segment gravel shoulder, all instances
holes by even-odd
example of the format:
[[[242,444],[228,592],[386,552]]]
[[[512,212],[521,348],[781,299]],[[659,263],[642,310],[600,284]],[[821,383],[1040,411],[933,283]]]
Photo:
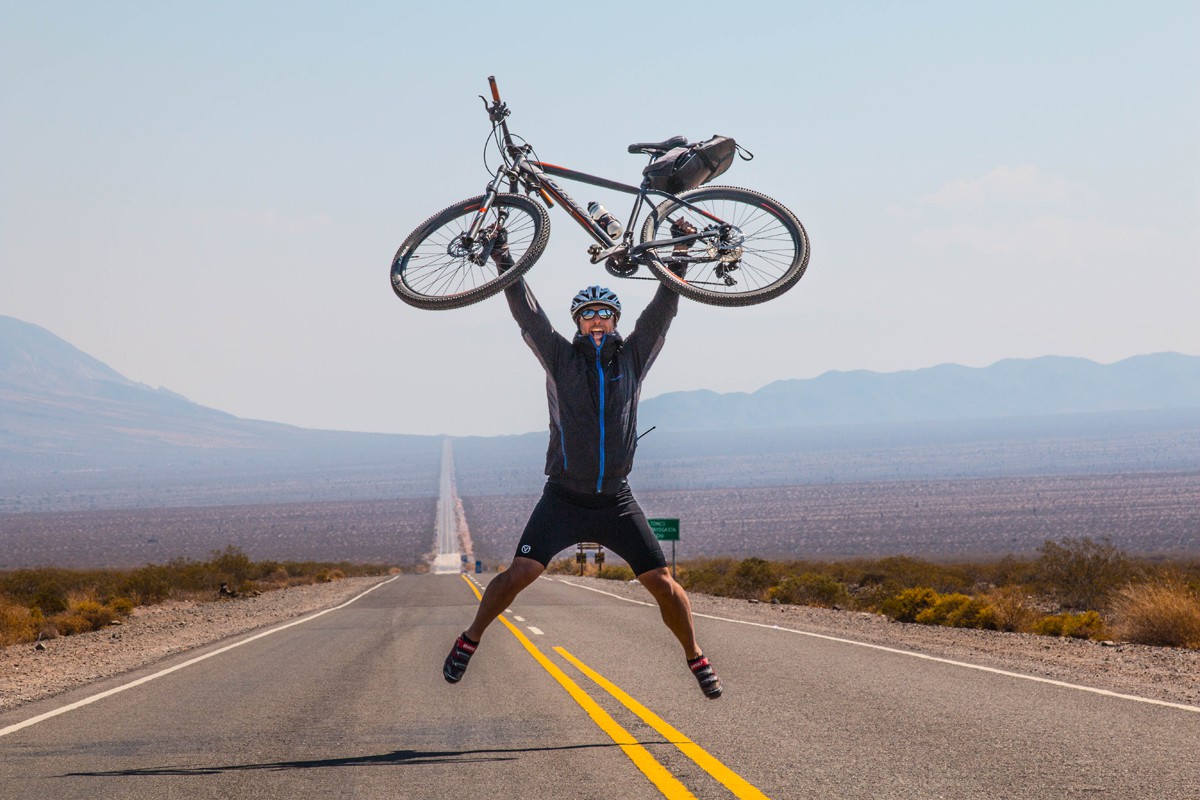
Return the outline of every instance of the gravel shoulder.
[[[330,583],[299,586],[267,592],[258,596],[208,602],[176,601],[137,608],[119,624],[99,631],[45,641],[46,650],[38,651],[32,643],[0,647],[0,712],[154,663],[166,657],[344,603],[387,577],[344,578]]]
[[[1200,708],[1200,651],[1150,647],[1120,643],[1110,647],[1093,642],[1029,635],[933,627],[892,622],[880,615],[793,606],[764,604],[692,594],[694,613],[758,623],[884,646],[977,665]],[[173,602],[137,609],[119,625],[97,632],[48,641],[43,652],[26,643],[0,649],[0,710],[6,710],[154,663],[166,657],[341,604],[387,578],[348,578],[331,583],[288,588],[253,597],[213,602]],[[640,585],[590,578],[552,577],[646,603],[650,597]]]
[[[1200,650],[1153,647],[1120,642],[1109,645],[1088,641],[1014,633],[950,628],[893,622],[882,615],[798,606],[765,604],[690,593],[693,613],[770,625],[883,646],[1016,673],[1200,708]],[[612,594],[646,602],[650,597],[640,585],[585,577],[552,576]]]

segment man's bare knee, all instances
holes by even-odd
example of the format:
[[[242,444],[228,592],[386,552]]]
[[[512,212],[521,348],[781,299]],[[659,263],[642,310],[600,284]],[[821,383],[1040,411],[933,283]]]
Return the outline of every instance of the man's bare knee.
[[[509,568],[503,574],[505,581],[518,590],[522,590],[535,581],[544,571],[545,567],[535,560],[522,557],[515,557]]]
[[[671,576],[667,568],[663,567],[647,571],[637,576],[639,581],[654,597],[669,597],[677,591],[682,591],[678,585]]]

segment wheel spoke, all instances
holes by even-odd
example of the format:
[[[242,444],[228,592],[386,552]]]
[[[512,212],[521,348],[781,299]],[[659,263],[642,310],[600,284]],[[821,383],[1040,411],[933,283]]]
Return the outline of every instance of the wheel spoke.
[[[479,242],[466,249],[462,240],[477,216],[477,206],[466,204],[451,218],[443,220],[407,251],[394,267],[393,272],[408,291],[419,297],[434,299],[450,298],[478,292],[501,277],[489,258],[482,266],[474,261],[483,252],[484,242]],[[499,200],[488,212],[481,229],[485,231],[497,222],[501,211],[506,214],[505,227],[508,233],[508,246],[514,262],[519,262],[534,245],[541,230],[541,222],[526,209]]]
[[[794,219],[782,216],[778,204],[752,192],[737,189],[718,187],[698,190],[684,197],[694,208],[678,205],[670,201],[659,206],[653,223],[648,222],[643,231],[643,241],[670,238],[671,220],[683,216],[701,232],[715,227],[714,217],[733,227],[724,250],[718,236],[711,235],[690,243],[687,255],[691,260],[687,276],[687,286],[695,291],[680,290],[692,298],[716,302],[715,298],[728,297],[731,304],[759,302],[785,290],[799,278],[807,264],[807,242],[801,227]],[[661,260],[670,261],[673,245],[656,248]],[[737,299],[752,293],[768,293],[759,299]]]

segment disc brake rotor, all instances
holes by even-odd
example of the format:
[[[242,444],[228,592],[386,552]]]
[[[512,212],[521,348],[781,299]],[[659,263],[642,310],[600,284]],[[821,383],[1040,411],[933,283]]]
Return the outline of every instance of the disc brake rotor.
[[[480,252],[482,248],[480,242],[476,241],[468,245],[465,236],[459,236],[451,240],[447,248],[447,252],[452,258],[461,259],[467,259]]]
[[[732,265],[741,260],[744,249],[745,236],[738,228],[731,226],[723,235],[718,237],[710,243],[707,249],[707,257],[712,260],[719,260],[724,265]]]

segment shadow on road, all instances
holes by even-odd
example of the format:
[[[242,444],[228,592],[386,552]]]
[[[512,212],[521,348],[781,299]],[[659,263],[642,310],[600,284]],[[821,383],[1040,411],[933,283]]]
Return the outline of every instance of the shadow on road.
[[[551,747],[442,751],[399,750],[384,754],[322,759],[283,761],[265,763],[185,767],[151,767],[95,772],[79,772],[67,773],[58,777],[178,776],[195,776],[257,770],[277,771],[347,767],[462,763],[514,760],[518,754],[525,753],[620,747],[615,742]]]

